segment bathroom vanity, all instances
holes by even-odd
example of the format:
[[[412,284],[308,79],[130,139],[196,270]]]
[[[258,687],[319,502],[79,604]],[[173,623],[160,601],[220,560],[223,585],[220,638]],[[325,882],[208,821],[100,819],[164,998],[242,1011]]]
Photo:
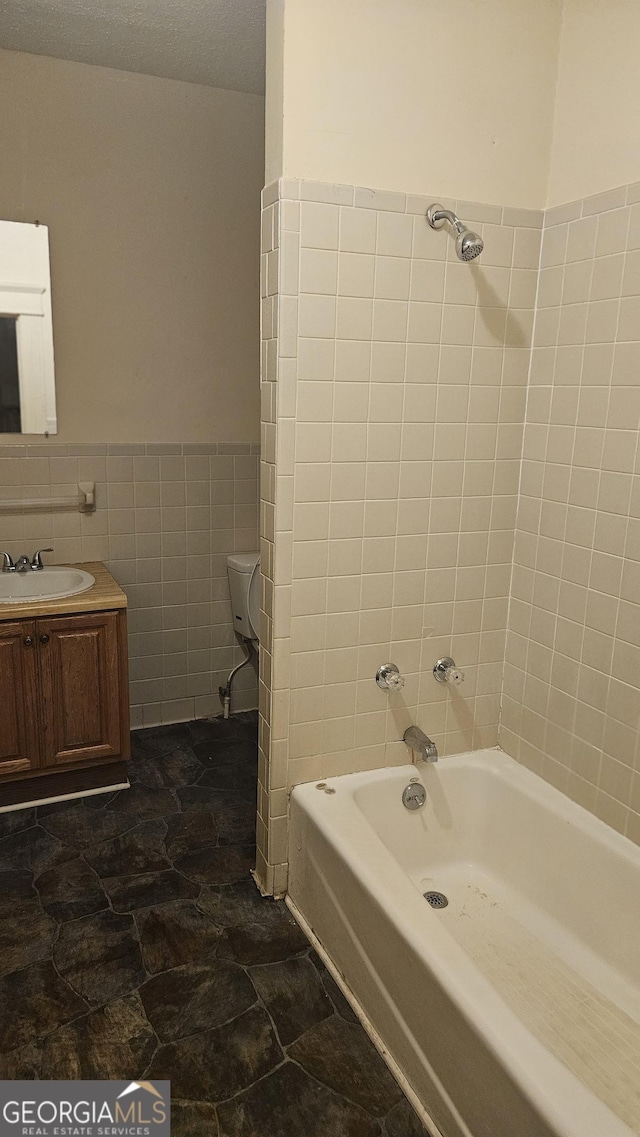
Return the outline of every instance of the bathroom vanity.
[[[62,598],[0,604],[0,807],[72,794],[127,783],[126,762],[129,756],[129,711],[126,596],[101,562],[77,566],[92,574],[96,581],[88,590]]]

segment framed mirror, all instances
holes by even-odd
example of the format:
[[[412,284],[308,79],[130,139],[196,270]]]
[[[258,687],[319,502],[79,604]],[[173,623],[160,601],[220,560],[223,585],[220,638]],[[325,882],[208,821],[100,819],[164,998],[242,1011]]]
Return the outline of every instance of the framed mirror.
[[[45,225],[0,221],[0,434],[53,434],[57,432],[48,229]]]

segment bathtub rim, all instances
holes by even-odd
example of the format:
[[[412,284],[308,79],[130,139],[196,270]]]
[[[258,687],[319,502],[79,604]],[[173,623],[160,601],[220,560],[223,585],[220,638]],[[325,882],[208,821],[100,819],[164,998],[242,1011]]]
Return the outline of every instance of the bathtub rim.
[[[437,911],[417,908],[413,920],[407,920],[407,906],[415,905],[416,888],[355,801],[354,792],[361,784],[419,776],[423,762],[325,778],[321,784],[349,792],[326,795],[316,789],[318,782],[301,783],[292,789],[290,810],[301,809],[337,854],[355,872],[373,904],[384,894],[386,912],[417,955],[427,958],[429,968],[455,1004],[457,1010],[543,1118],[568,1137],[637,1137],[633,1130],[571,1071],[526,1027],[461,946],[437,920]],[[468,751],[442,759],[443,763],[462,766],[483,761],[493,770],[521,784],[521,788],[550,806],[555,814],[576,823],[581,830],[604,839],[640,867],[640,849],[633,856],[634,844],[498,748]],[[345,833],[339,822],[346,818],[350,821]],[[295,907],[305,916],[296,898]],[[432,949],[425,954],[425,941]]]

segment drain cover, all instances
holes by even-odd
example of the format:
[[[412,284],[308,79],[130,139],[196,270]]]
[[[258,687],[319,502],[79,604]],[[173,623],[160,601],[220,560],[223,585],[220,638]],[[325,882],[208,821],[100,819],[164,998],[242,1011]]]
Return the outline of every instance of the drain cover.
[[[440,892],[434,891],[426,891],[423,895],[432,908],[441,909],[448,906],[448,900],[446,896]]]

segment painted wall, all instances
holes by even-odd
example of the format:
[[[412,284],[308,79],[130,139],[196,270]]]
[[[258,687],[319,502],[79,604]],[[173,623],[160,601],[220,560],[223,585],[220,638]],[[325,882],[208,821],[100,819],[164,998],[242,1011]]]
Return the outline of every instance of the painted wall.
[[[259,196],[263,181],[263,98],[255,96],[18,53],[0,51],[0,99],[4,110],[0,120],[0,218],[17,221],[39,219],[50,226],[59,442],[255,442],[258,437],[258,298]]]
[[[283,114],[284,54],[284,45],[285,29],[284,24],[285,0],[268,0],[266,12],[266,74],[265,111],[265,184],[270,184],[281,176],[283,160],[283,138],[284,118]]]
[[[282,163],[267,151],[269,177],[288,176],[426,194],[432,192],[451,197],[541,208],[546,202],[561,9],[561,0],[482,0],[453,0],[444,7],[433,0],[306,0],[285,0],[284,31],[284,126]],[[278,63],[268,55],[268,83],[277,81]]]
[[[551,165],[549,204],[556,205],[640,180],[640,149],[638,145],[638,120],[640,113],[640,78],[635,47],[640,40],[640,9],[634,0],[609,0],[604,4],[596,0],[564,0],[556,109]]]

